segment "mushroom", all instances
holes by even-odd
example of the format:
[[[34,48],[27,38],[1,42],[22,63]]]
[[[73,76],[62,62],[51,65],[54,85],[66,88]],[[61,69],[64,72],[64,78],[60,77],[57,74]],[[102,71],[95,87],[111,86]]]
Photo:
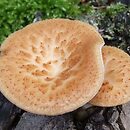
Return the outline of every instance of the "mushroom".
[[[121,50],[115,47],[105,46],[103,48],[103,57],[105,68],[105,76],[103,84],[99,92],[90,102],[92,104],[97,106],[101,106],[108,107],[120,105],[128,102],[129,100],[130,102],[130,57],[128,54]]]
[[[66,113],[74,110],[82,106],[92,99],[96,95],[100,88],[104,78],[104,67],[101,50],[104,43],[103,39],[97,31],[91,25],[78,21],[74,20],[60,19],[51,19],[31,24],[20,30],[12,34],[5,40],[0,49],[2,53],[0,57],[0,90],[6,98],[17,106],[29,112],[44,115],[57,115]]]

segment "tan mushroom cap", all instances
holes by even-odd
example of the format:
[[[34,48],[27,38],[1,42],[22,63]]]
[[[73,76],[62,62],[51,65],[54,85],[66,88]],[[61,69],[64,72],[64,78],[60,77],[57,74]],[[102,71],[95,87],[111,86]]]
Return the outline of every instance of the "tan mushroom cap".
[[[121,50],[115,47],[105,46],[103,48],[103,56],[105,67],[105,77],[104,82],[98,94],[92,99],[90,103],[94,105],[101,106],[109,107],[110,106],[115,106],[123,104],[129,101],[130,101],[130,57],[128,54]]]
[[[28,26],[10,35],[5,41],[1,47],[0,64],[0,90],[5,96],[9,100],[17,106],[27,111],[38,114],[51,115],[56,115],[61,114],[72,111],[80,107],[85,104],[93,98],[99,90],[103,81],[104,75],[104,66],[102,56],[101,49],[104,44],[104,42],[102,38],[98,32],[91,25],[83,23],[79,21],[63,19],[52,19],[50,20],[46,20],[28,25]]]

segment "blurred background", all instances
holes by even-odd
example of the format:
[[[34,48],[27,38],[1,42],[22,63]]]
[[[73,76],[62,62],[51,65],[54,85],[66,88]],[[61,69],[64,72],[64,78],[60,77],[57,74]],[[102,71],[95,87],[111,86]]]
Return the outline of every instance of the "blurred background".
[[[130,9],[129,4],[130,6],[130,0],[1,0],[0,3],[0,44],[2,44],[3,40],[11,33],[22,28],[28,24],[34,22],[38,20],[53,18],[61,18],[78,19],[85,22],[88,22],[96,27],[103,37],[107,44],[116,46],[124,50],[128,53],[130,54]]]

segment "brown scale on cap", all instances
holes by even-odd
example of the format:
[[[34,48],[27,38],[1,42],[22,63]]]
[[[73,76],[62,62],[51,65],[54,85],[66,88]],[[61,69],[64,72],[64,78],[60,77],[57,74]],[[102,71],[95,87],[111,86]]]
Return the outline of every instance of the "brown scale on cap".
[[[94,105],[107,107],[120,105],[125,103],[129,101],[130,101],[130,56],[121,50],[115,47],[105,46],[103,48],[103,56],[105,67],[105,77],[104,82],[99,92],[90,102],[90,103]]]
[[[13,103],[19,107],[30,112],[38,114],[51,115],[56,115],[61,114],[72,111],[80,107],[85,104],[93,98],[96,94],[100,88],[103,81],[104,73],[104,67],[102,58],[101,49],[104,44],[104,42],[102,38],[98,32],[91,25],[80,22],[81,21],[62,19],[52,19],[34,23],[10,35],[1,46],[1,52],[6,52],[0,58],[0,91]]]

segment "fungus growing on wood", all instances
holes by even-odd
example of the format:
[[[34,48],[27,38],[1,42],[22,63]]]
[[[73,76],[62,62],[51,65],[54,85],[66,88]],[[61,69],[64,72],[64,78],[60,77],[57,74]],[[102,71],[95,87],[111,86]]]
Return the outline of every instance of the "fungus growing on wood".
[[[107,107],[120,105],[128,102],[129,100],[130,102],[130,57],[128,54],[121,50],[115,47],[105,46],[103,48],[103,56],[105,68],[105,78],[102,86],[98,94],[92,99],[90,103],[94,105]]]
[[[3,53],[0,57],[0,90],[5,96],[9,100],[17,106],[27,111],[38,114],[45,115],[57,115],[69,112],[74,110],[82,106],[92,99],[96,95],[100,88],[104,78],[104,67],[101,50],[104,43],[102,38],[95,28],[88,24],[78,21],[74,20],[60,19],[50,19],[28,25],[28,26],[12,34],[5,40],[0,49]]]

